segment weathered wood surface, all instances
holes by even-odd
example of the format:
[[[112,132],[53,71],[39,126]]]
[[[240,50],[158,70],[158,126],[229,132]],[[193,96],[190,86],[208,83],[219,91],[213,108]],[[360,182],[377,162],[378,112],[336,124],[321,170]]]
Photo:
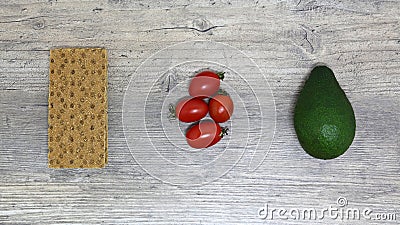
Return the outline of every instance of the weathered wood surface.
[[[396,1],[375,0],[369,1],[300,1],[198,1],[179,0],[170,2],[117,0],[102,1],[26,0],[0,2],[0,223],[27,224],[73,223],[174,224],[336,224],[398,224],[400,220],[400,106],[400,3]],[[173,44],[189,40],[210,40],[228,44],[241,50],[257,63],[266,76],[274,95],[276,107],[276,133],[269,153],[263,164],[254,172],[243,172],[241,162],[224,176],[209,184],[195,187],[170,186],[147,174],[133,159],[126,144],[122,123],[122,107],[124,92],[135,69],[147,58],[159,50]],[[64,46],[99,46],[109,49],[109,166],[100,170],[53,170],[47,168],[47,106],[49,49]],[[321,162],[306,155],[299,145],[292,125],[292,113],[296,96],[310,69],[318,62],[327,63],[336,73],[339,81],[353,105],[357,120],[357,135],[348,153],[335,160]],[[345,220],[327,218],[313,221],[284,219],[264,220],[257,217],[257,210],[267,204],[272,208],[301,209],[313,207],[319,209],[337,205],[336,201],[341,196],[348,200],[348,208],[370,208],[375,213],[397,213],[397,221]]]

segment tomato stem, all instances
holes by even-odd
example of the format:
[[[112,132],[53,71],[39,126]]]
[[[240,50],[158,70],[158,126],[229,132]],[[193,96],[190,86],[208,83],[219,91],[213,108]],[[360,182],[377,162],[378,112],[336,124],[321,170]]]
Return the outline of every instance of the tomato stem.
[[[222,127],[221,129],[221,133],[218,135],[222,138],[227,135],[228,135],[228,132],[229,128],[227,127]]]
[[[219,95],[229,96],[228,92],[223,89],[220,88],[217,93]]]
[[[219,72],[215,73],[217,74],[220,80],[223,80],[225,76],[225,72]]]
[[[176,111],[175,107],[172,103],[170,104],[169,105],[169,114],[168,118],[171,119],[176,119]]]

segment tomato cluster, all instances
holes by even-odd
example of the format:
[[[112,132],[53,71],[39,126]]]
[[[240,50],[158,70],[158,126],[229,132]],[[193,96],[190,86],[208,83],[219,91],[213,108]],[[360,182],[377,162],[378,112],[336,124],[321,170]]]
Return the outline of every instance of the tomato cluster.
[[[186,133],[186,140],[189,145],[194,148],[207,148],[219,142],[224,135],[227,135],[227,128],[222,128],[219,124],[229,120],[234,110],[234,105],[230,96],[226,93],[221,93],[220,86],[220,82],[224,77],[224,72],[218,73],[209,70],[198,73],[195,77],[192,78],[189,87],[189,93],[190,97],[186,97],[182,99],[176,104],[174,112],[175,115],[180,121],[188,123],[193,123],[188,129]],[[208,113],[211,119],[202,120]]]

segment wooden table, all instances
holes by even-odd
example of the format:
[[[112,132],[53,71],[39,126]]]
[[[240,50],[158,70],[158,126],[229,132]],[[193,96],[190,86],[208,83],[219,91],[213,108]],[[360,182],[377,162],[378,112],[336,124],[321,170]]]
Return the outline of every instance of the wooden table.
[[[179,0],[170,2],[150,1],[111,0],[105,1],[21,0],[0,3],[0,223],[25,224],[79,223],[86,224],[264,224],[398,224],[400,220],[400,112],[400,24],[400,3],[396,1],[377,0],[365,1],[293,1],[198,1]],[[208,184],[193,187],[167,184],[146,173],[133,158],[126,143],[122,121],[122,109],[125,90],[136,68],[154,53],[173,44],[192,40],[207,40],[226,44],[235,47],[254,61],[265,75],[272,89],[276,108],[276,131],[270,150],[262,165],[254,172],[245,170],[246,162],[241,161],[225,175]],[[47,110],[49,49],[63,46],[86,47],[106,47],[109,51],[109,164],[104,170],[55,170],[47,168]],[[339,82],[353,105],[357,121],[357,133],[351,148],[342,157],[328,161],[317,160],[307,155],[299,144],[294,130],[292,117],[296,97],[311,68],[318,62],[326,63],[335,71]],[[294,218],[297,212],[304,213],[313,208],[319,213],[330,206],[341,210],[356,209],[362,213],[365,209],[371,218],[343,219],[325,213],[322,219]],[[267,204],[269,213],[264,220],[266,210],[262,210]],[[371,220],[379,217],[387,220]]]

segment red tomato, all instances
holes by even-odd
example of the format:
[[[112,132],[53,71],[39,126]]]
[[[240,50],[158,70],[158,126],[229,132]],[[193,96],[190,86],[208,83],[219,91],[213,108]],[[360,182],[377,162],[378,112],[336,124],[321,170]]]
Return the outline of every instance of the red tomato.
[[[180,121],[185,122],[193,122],[198,121],[207,115],[208,111],[208,104],[201,99],[197,98],[184,98],[178,102],[175,108],[175,115]]]
[[[234,106],[232,99],[227,95],[215,95],[209,102],[209,113],[211,117],[215,122],[220,123],[226,122],[226,121],[230,119],[231,115],[233,114]]]
[[[193,126],[187,131],[186,136],[187,143],[192,147],[195,148],[206,148],[211,146],[215,144],[220,141],[223,136],[227,134],[227,128],[221,128],[219,124],[211,120],[204,120]]]
[[[189,87],[189,94],[193,97],[199,97],[204,98],[209,97],[213,95],[219,90],[220,84],[220,80],[223,80],[224,76],[224,72],[218,73],[217,73],[210,71],[203,71],[196,75],[191,81]]]

